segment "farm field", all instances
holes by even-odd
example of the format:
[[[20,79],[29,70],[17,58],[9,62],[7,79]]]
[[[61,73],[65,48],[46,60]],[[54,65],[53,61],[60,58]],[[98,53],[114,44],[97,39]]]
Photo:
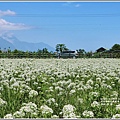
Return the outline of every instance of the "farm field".
[[[105,58],[107,59],[100,58],[98,59],[0,59],[0,118],[120,118],[120,59],[113,59]]]

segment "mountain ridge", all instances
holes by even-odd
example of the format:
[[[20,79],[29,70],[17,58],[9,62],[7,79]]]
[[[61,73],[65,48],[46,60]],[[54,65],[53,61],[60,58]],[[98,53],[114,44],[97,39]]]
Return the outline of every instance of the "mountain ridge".
[[[49,52],[50,51],[55,51],[55,49],[49,45],[43,42],[39,42],[37,43],[31,42],[21,41],[17,38],[15,36],[11,36],[3,35],[4,36],[0,36],[0,49],[3,50],[1,49],[6,49],[10,48],[12,50],[16,49],[24,51],[37,51],[38,49],[42,50],[43,48],[47,48]]]

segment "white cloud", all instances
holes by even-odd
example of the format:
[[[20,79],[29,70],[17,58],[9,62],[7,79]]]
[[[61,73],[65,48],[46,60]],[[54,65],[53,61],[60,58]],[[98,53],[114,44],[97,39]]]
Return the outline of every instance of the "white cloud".
[[[14,37],[14,34],[6,31],[5,31],[1,33],[0,31],[0,37],[6,40],[11,43],[12,43],[14,42],[10,39]]]
[[[11,15],[9,16],[13,15],[17,15],[16,14],[15,12],[10,10],[5,11],[1,11],[0,9],[0,18],[2,16]]]
[[[3,36],[5,37],[6,36],[10,38],[14,36],[14,33],[6,31],[0,31],[0,37],[4,37]]]
[[[80,4],[76,4],[75,7],[80,7]]]
[[[63,6],[72,7],[76,7],[76,8],[80,7],[80,4],[75,4],[75,2],[67,2],[63,4]]]
[[[62,5],[64,6],[71,6],[71,2],[67,2]]]
[[[19,23],[15,23],[7,22],[6,20],[2,19],[0,19],[0,30],[8,31],[13,30],[22,30],[31,29],[33,27],[27,26],[24,24]]]
[[[4,31],[0,30],[0,37],[1,37],[8,31]]]

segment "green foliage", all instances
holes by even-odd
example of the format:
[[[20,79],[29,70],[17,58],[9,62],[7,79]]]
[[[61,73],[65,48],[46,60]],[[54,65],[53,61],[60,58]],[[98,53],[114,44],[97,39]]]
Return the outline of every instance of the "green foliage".
[[[120,44],[116,44],[112,46],[111,50],[120,50]]]
[[[42,50],[38,49],[38,51],[24,51],[18,50],[16,49],[12,51],[10,48],[10,46],[8,49],[4,48],[4,50],[1,50],[0,48],[0,58],[57,58],[56,53],[52,51],[48,51],[47,48],[43,48]],[[76,50],[77,52],[77,58],[120,58],[120,54],[119,49],[120,51],[120,45],[118,44],[114,44],[110,50],[105,50],[107,51],[101,52],[99,53],[90,51],[86,52],[84,49],[80,49]],[[62,51],[69,50],[66,46],[65,44],[57,44],[56,47],[56,52],[59,53],[57,52],[61,53]],[[67,58],[66,56],[65,58]]]
[[[68,48],[66,48],[65,44],[57,44],[56,46],[56,50],[57,52],[61,52],[65,50],[68,50]]]
[[[70,60],[70,59],[60,61],[55,59],[45,59],[41,60],[33,59],[11,59],[13,60],[7,59],[0,59],[0,73],[1,71],[0,77],[1,81],[0,82],[0,106],[0,118],[3,118],[7,114],[13,114],[20,110],[24,109],[25,114],[22,118],[50,118],[54,115],[56,115],[60,118],[63,118],[64,113],[62,113],[64,105],[71,105],[75,107],[74,115],[84,118],[90,118],[90,116],[84,116],[83,113],[85,111],[92,111],[94,114],[94,118],[111,118],[114,114],[119,114],[120,106],[116,110],[116,105],[120,104],[119,98],[120,92],[119,88],[120,82],[119,77],[120,79],[119,73],[120,63],[118,59],[74,59]],[[37,93],[31,95],[29,91],[34,91]],[[45,112],[40,106],[46,106]],[[21,117],[16,115],[16,119]],[[70,108],[68,112],[71,110]]]

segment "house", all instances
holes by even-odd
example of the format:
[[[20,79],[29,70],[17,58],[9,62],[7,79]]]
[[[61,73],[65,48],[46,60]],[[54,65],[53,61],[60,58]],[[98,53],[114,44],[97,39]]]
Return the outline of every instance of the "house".
[[[98,52],[102,52],[106,51],[106,49],[102,47],[100,47],[100,48],[95,51]]]
[[[64,51],[60,53],[58,53],[58,56],[57,54],[58,58],[76,58],[77,56],[77,52],[75,51],[68,50]]]

